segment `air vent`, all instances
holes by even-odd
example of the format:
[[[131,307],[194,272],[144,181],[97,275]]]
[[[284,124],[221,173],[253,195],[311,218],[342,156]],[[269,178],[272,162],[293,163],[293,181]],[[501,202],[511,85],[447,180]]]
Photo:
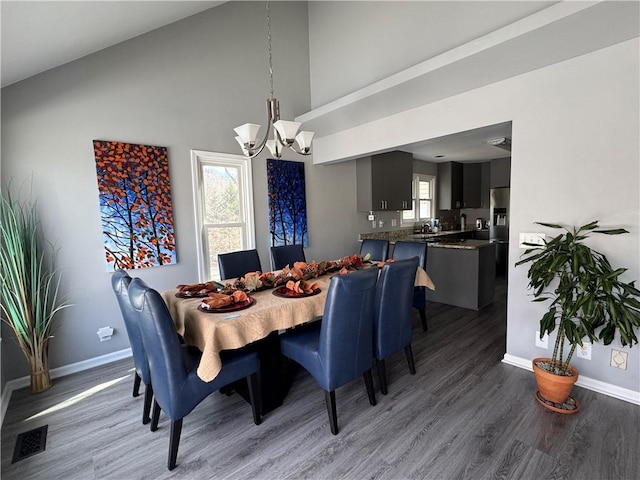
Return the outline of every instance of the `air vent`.
[[[48,425],[44,425],[44,426],[25,432],[19,434],[17,438],[13,456],[12,463],[19,461],[46,450],[46,441]]]

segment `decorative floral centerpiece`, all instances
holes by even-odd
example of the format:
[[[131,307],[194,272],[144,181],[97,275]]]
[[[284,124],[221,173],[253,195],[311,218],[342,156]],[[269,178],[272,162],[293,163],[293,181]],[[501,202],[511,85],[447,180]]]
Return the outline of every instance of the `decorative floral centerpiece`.
[[[288,265],[278,272],[250,272],[233,282],[226,283],[221,293],[231,294],[233,291],[240,290],[251,292],[257,291],[268,288],[273,288],[290,285],[296,285],[296,282],[302,282],[297,284],[298,288],[304,290],[307,285],[306,281],[339,270],[340,275],[364,266],[370,255],[363,257],[358,254],[352,254],[344,257],[338,260],[304,262],[300,261],[294,263],[292,267]]]

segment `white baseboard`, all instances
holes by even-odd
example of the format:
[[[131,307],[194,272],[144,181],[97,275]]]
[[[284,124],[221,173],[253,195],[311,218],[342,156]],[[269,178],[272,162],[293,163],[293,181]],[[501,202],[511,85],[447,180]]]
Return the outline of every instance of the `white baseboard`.
[[[99,366],[108,364],[132,356],[131,348],[127,348],[119,351],[114,352],[87,360],[71,364],[56,368],[50,370],[50,375],[52,379],[61,377],[93,368]],[[3,422],[4,418],[13,391],[30,385],[30,377],[26,376],[17,379],[11,380],[6,383],[0,400],[1,404],[1,411],[0,426]]]
[[[580,375],[575,385],[622,400],[633,404],[640,405],[640,392],[624,388]],[[511,355],[505,353],[502,362],[511,365],[531,371],[532,371],[531,359],[525,359]]]

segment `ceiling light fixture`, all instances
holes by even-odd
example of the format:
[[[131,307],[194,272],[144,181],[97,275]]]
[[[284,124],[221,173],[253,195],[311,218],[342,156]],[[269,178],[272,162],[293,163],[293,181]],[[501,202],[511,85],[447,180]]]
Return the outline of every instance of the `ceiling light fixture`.
[[[501,148],[505,150],[511,151],[511,141],[509,138],[503,137],[497,137],[499,138],[495,138],[487,140],[486,141],[487,144]]]
[[[267,23],[268,57],[270,84],[270,98],[266,101],[268,121],[267,130],[263,140],[256,144],[256,140],[261,126],[257,124],[247,123],[234,129],[237,134],[235,138],[241,146],[245,156],[249,158],[255,158],[266,146],[274,157],[279,159],[282,154],[284,147],[288,147],[298,154],[305,155],[311,154],[311,148],[314,132],[300,131],[301,124],[294,121],[280,120],[279,104],[278,100],[274,98],[273,77],[270,9],[270,1],[266,1]]]

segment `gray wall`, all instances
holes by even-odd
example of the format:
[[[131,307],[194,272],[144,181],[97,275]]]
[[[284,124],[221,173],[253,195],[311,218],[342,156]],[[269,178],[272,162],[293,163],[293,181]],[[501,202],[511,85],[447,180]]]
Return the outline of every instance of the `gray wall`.
[[[311,70],[311,101],[314,108],[320,106],[458,46],[475,39],[496,29],[549,6],[549,1],[538,1],[460,2],[459,6],[452,8],[450,1],[375,1],[327,2],[322,1],[309,3],[309,19]]]
[[[630,231],[629,235],[597,238],[590,244],[606,254],[613,265],[628,268],[624,275],[626,281],[640,279],[640,145],[639,137],[640,46],[636,21],[635,37],[605,48],[477,88],[473,88],[429,104],[429,92],[400,85],[391,89],[395,95],[411,99],[405,103],[420,106],[390,115],[388,105],[373,97],[361,100],[354,109],[351,104],[325,115],[342,128],[317,139],[315,162],[320,163],[356,156],[507,121],[512,121],[511,201],[507,330],[507,361],[529,367],[531,358],[551,355],[553,337],[547,350],[535,346],[534,337],[546,305],[532,303],[526,280],[526,268],[514,266],[522,251],[518,249],[518,233],[538,231],[535,221],[580,225],[597,218],[606,226],[620,226]],[[640,347],[628,348],[628,369],[620,370],[609,366],[611,348],[622,349],[617,338],[611,346],[594,345],[591,360],[575,358],[571,361],[597,390],[602,387],[617,394],[617,386],[626,391],[621,395],[636,398],[640,388]],[[310,39],[312,66],[322,55],[315,50],[326,44],[325,56],[332,53],[332,69],[348,71],[353,61],[365,63],[369,53],[336,41],[337,29],[329,28],[342,21],[334,6],[318,2],[313,7],[312,14],[323,12],[323,28],[313,28],[317,17],[311,17]],[[356,22],[349,33],[366,45],[376,43],[379,33]],[[389,49],[403,53],[407,46],[402,35],[384,35]],[[416,18],[403,18],[404,10],[399,8],[392,21],[412,25]],[[550,51],[566,42],[568,37],[546,38]],[[631,4],[621,2],[617,9],[637,15],[637,8],[626,10]],[[612,3],[602,2],[593,9],[616,8]],[[312,74],[312,98],[315,94],[316,78]],[[582,32],[591,32],[597,22]],[[321,117],[316,122],[321,124],[327,120]],[[486,72],[478,68],[479,77]]]
[[[104,261],[92,140],[101,139],[168,146],[178,259],[177,265],[132,271],[160,291],[197,278],[190,158],[191,148],[226,153],[240,153],[232,128],[248,121],[265,125],[265,101],[269,93],[264,2],[231,2],[2,89],[2,180],[33,187],[47,236],[60,245],[59,265],[64,269],[63,294],[74,306],[60,313],[50,351],[51,368],[64,366],[128,348],[128,342]],[[357,249],[354,164],[313,166],[311,158],[305,156],[310,247],[306,255],[310,259],[334,258]],[[290,119],[310,109],[307,9],[306,2],[272,3],[272,19],[275,95],[280,100],[282,117]],[[257,245],[263,264],[269,266],[266,193],[266,152],[253,161],[253,171]],[[2,360],[3,382],[28,375],[28,365],[3,324]],[[108,324],[117,330],[110,342],[100,342],[95,331]]]

